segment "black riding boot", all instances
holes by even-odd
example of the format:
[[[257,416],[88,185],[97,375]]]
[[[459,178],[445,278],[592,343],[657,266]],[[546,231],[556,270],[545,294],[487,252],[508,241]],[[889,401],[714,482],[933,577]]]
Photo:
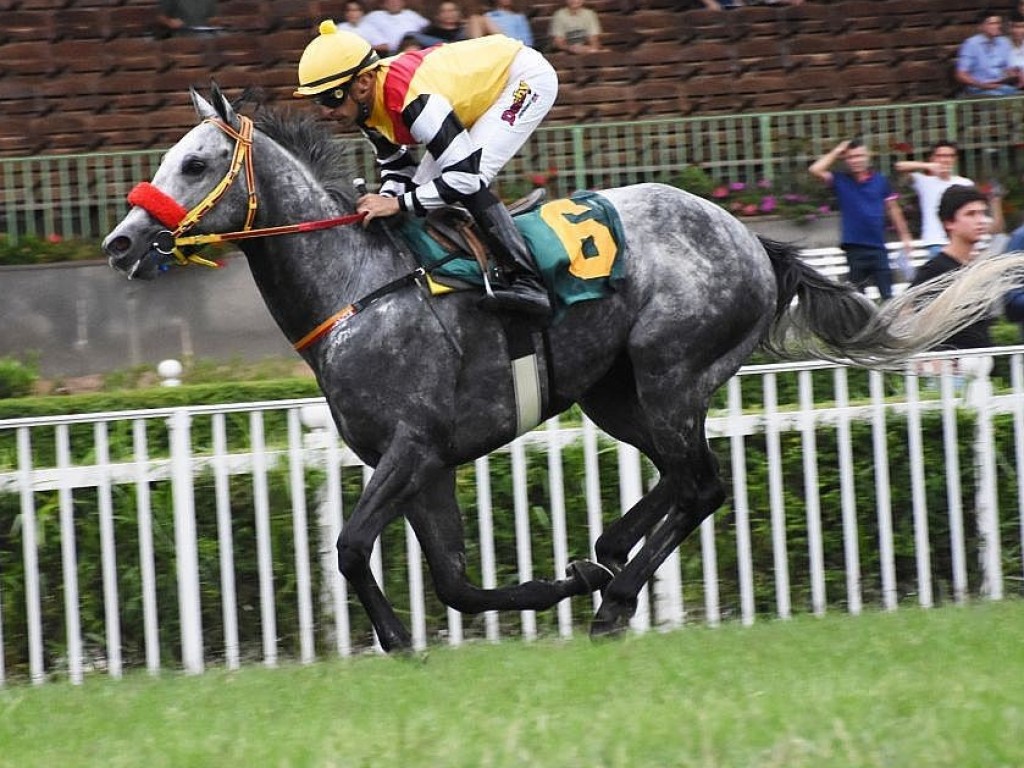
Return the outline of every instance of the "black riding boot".
[[[507,209],[499,200],[488,195],[494,201],[484,207],[468,206],[481,229],[505,276],[504,280],[491,280],[492,295],[486,295],[481,301],[481,307],[491,311],[505,311],[523,314],[541,323],[548,323],[551,315],[551,304],[547,290],[540,278],[533,257]]]

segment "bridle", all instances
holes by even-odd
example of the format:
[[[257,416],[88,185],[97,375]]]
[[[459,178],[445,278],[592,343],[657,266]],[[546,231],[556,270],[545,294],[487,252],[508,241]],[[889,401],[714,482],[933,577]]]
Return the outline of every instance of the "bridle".
[[[198,264],[210,267],[220,266],[215,262],[193,253],[185,253],[180,249],[236,240],[311,231],[360,222],[365,218],[366,213],[356,213],[327,219],[280,226],[253,229],[258,203],[253,162],[253,122],[249,117],[239,115],[239,127],[237,131],[224,120],[209,117],[204,122],[214,125],[235,141],[231,163],[225,175],[211,191],[196,205],[187,211],[174,199],[147,181],[133,187],[127,198],[131,205],[142,208],[168,228],[157,232],[151,245],[160,255],[173,257],[179,265]],[[248,191],[246,218],[242,230],[233,232],[186,235],[220,200],[234,183],[243,167]]]
[[[204,122],[210,123],[235,140],[231,165],[223,178],[197,205],[187,211],[174,199],[148,182],[142,182],[132,189],[128,196],[128,202],[145,210],[168,229],[157,232],[151,245],[160,255],[171,256],[181,265],[196,264],[217,268],[219,264],[196,254],[182,252],[182,248],[243,239],[312,231],[361,222],[367,213],[356,213],[333,218],[265,228],[251,228],[258,208],[253,161],[253,124],[250,118],[239,115],[239,127],[237,131],[224,121],[216,118],[207,118]],[[247,213],[243,229],[235,232],[186,235],[220,200],[235,181],[244,166],[248,191]],[[418,283],[428,272],[420,266],[337,311],[295,342],[293,346],[299,353],[324,337],[328,332],[391,293]],[[432,268],[438,267],[460,255],[456,250]]]

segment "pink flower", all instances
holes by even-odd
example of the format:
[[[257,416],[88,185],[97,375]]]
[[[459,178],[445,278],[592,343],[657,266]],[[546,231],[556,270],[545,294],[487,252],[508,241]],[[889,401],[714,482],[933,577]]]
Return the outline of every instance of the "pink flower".
[[[818,207],[818,212],[822,214],[827,214],[831,212],[830,205],[824,204]]]
[[[749,216],[756,215],[758,211],[758,205],[751,203],[742,207],[742,211],[743,215]]]
[[[722,199],[728,197],[729,193],[729,189],[723,185],[715,188],[712,192],[712,197],[716,199]]]
[[[772,181],[769,179],[762,179],[757,182],[757,186],[762,189],[772,189]]]
[[[64,239],[60,235],[56,233],[52,233],[46,237],[47,242],[53,244],[57,244],[61,243]]]
[[[762,198],[759,207],[760,211],[764,213],[769,213],[775,210],[777,206],[777,202],[774,196],[769,195]]]
[[[731,191],[739,192],[746,189],[746,184],[743,182],[730,182],[728,186]]]

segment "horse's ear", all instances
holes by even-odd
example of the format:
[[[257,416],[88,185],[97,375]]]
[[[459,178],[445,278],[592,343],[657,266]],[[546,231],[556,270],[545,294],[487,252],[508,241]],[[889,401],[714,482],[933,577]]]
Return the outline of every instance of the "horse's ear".
[[[212,104],[202,97],[194,87],[190,87],[190,96],[198,117],[201,120],[216,118],[217,114]]]
[[[236,112],[215,81],[211,81],[211,98],[216,112],[223,121],[237,130],[239,127],[239,121]]]

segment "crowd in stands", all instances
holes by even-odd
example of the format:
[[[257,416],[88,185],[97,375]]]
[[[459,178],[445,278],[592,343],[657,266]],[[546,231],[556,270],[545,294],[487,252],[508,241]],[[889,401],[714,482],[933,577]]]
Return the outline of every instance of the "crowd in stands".
[[[324,17],[367,35],[381,53],[500,31],[532,45],[551,59],[564,86],[549,119],[554,122],[589,122],[943,100],[961,89],[953,75],[959,47],[972,33],[978,11],[954,0],[812,0],[777,2],[690,0],[473,0],[312,0],[292,4],[237,0],[16,0],[0,27],[0,93],[6,104],[0,119],[0,154],[82,151],[164,145],[189,124],[190,107],[180,95],[213,79],[229,89],[258,88],[267,103],[288,102],[296,57]],[[77,98],[62,106],[62,120],[32,132],[18,130],[24,121],[39,122],[65,90]],[[145,116],[152,109],[162,109],[160,121]],[[1007,20],[1018,10],[1000,6]]]

